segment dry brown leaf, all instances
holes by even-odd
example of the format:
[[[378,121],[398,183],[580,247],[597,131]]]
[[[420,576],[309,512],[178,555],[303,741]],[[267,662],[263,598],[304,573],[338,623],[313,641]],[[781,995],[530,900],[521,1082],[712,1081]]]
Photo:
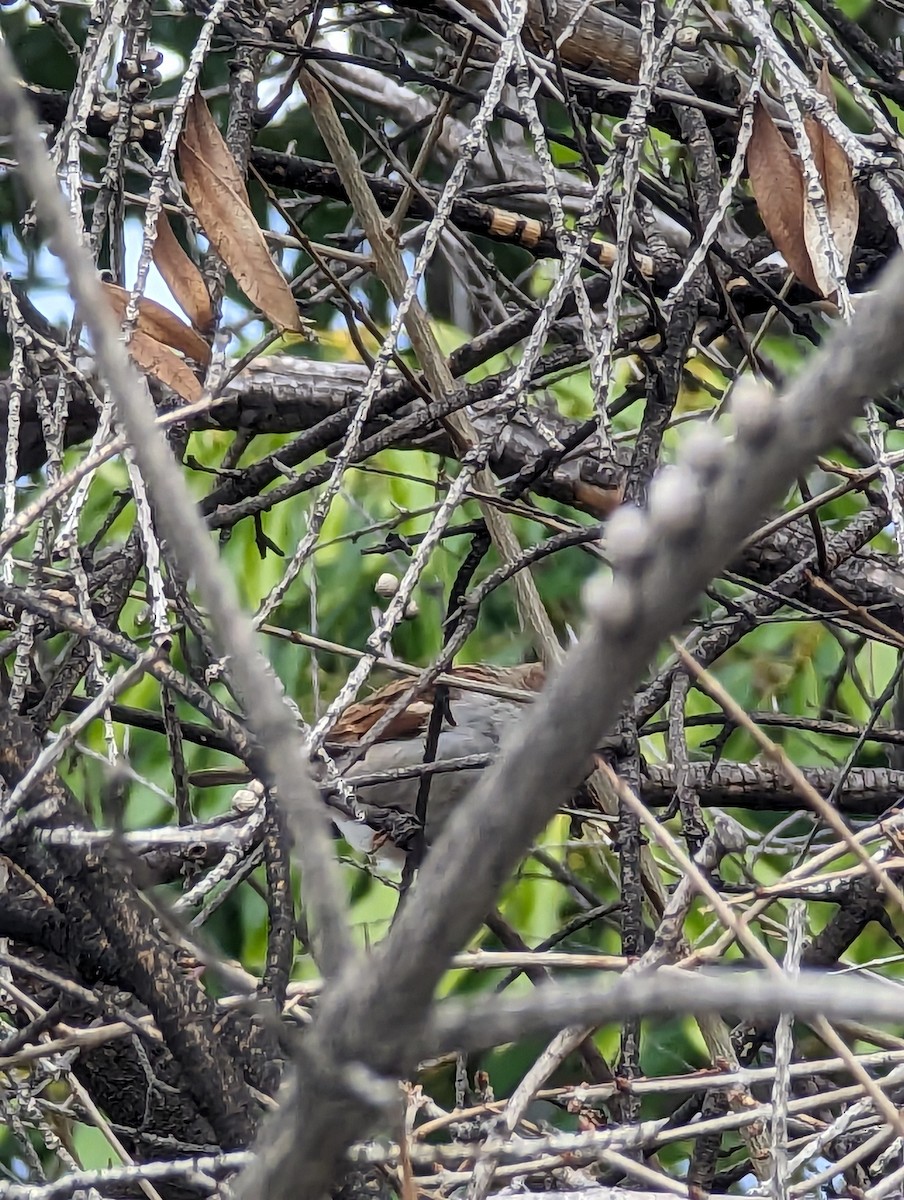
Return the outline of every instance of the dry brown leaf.
[[[197,90],[193,95],[186,111],[186,117],[180,141],[186,141],[207,160],[218,179],[243,200],[246,207],[250,208],[246,182],[201,93]]]
[[[140,367],[189,403],[201,400],[203,391],[201,384],[186,362],[167,346],[137,328],[133,333],[127,348],[131,357]]]
[[[802,165],[781,134],[759,98],[754,113],[754,127],[748,150],[748,171],[752,188],[763,222],[775,245],[798,278],[817,294],[826,297],[834,296],[838,284],[831,272],[814,209],[807,195]],[[859,204],[850,164],[836,140],[814,117],[806,117],[804,124],[816,167],[825,193],[828,222],[845,272],[851,260],[859,221]],[[827,66],[823,64],[816,85],[817,90],[835,106],[835,99]]]
[[[757,98],[754,111],[753,128],[747,152],[747,162],[751,188],[764,225],[776,248],[783,256],[789,267],[805,285],[820,294],[804,239],[804,187],[801,167],[761,100]]]
[[[210,362],[210,348],[198,333],[168,309],[152,300],[143,297],[138,300],[138,315],[136,329],[156,341],[179,351],[205,367]],[[113,310],[121,322],[127,309],[130,292],[112,283],[103,282],[102,286]]]
[[[208,291],[200,271],[178,242],[166,213],[161,210],[157,221],[153,260],[174,298],[189,318],[196,330],[209,333],[214,323],[214,316]]]
[[[248,299],[280,330],[303,333],[304,325],[287,282],[271,258],[263,235],[251,211],[244,183],[239,176],[238,169],[202,98],[196,93],[189,108],[179,147],[179,158],[187,193],[203,230]]]
[[[813,117],[806,117],[804,124],[825,194],[828,219],[845,274],[849,265],[855,242],[859,221],[859,202],[850,165],[844,151],[824,126]],[[836,281],[830,271],[814,209],[804,196],[804,239],[820,294],[828,297],[836,293]],[[828,99],[834,108],[836,104],[830,75],[824,62],[815,89]]]

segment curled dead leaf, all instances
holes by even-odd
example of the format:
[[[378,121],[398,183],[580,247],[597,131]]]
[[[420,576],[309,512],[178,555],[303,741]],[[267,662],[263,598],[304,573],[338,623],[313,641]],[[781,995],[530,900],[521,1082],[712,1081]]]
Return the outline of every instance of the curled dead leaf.
[[[754,107],[753,129],[747,152],[748,173],[752,190],[764,225],[776,248],[783,256],[789,267],[805,285],[815,292],[819,291],[803,236],[804,204],[804,183],[800,165],[759,96]]]
[[[203,155],[221,182],[239,197],[250,210],[250,203],[246,182],[201,93],[196,90],[188,106],[180,142],[188,142],[199,154]]]
[[[179,243],[165,212],[161,210],[156,225],[156,238],[153,251],[153,260],[173,296],[198,331],[209,332],[213,328],[214,317],[209,294],[201,272]]]
[[[844,151],[824,126],[815,117],[806,117],[804,124],[824,191],[829,223],[841,262],[842,270],[846,274],[854,247],[859,221],[859,202],[850,165]],[[804,239],[819,289],[824,296],[832,296],[838,284],[831,270],[815,211],[805,196],[804,223]],[[824,62],[815,87],[835,107],[835,99],[828,70]]]
[[[203,230],[248,299],[280,330],[303,333],[304,324],[288,283],[271,258],[262,232],[251,210],[246,189],[235,162],[202,97],[196,92],[189,106],[179,145],[179,160],[187,193]]]
[[[816,294],[830,298],[835,292],[838,284],[831,270],[815,209],[808,196],[801,161],[788,145],[759,97],[755,105],[753,130],[748,149],[748,172],[753,193],[767,232],[795,275]],[[806,117],[804,123],[814,160],[824,191],[828,221],[844,273],[848,268],[853,250],[859,221],[859,204],[850,164],[840,145],[815,117]],[[816,87],[834,106],[834,97],[827,68],[823,65]]]
[[[199,402],[203,393],[202,385],[184,359],[167,346],[137,328],[133,333],[128,346],[130,357],[145,371],[189,403]]]
[[[210,361],[210,348],[199,334],[172,312],[153,300],[143,297],[138,300],[138,314],[136,330],[145,334],[155,341],[179,351],[205,367]],[[108,282],[103,282],[102,286],[113,310],[121,322],[125,314],[130,295],[127,290]]]

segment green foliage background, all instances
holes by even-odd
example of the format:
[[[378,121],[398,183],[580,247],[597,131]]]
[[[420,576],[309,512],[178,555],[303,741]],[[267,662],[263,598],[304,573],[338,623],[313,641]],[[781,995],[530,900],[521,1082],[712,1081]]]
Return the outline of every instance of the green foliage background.
[[[383,571],[403,572],[404,553],[364,553],[384,540],[386,523],[405,537],[425,531],[437,492],[437,462],[424,452],[384,452],[364,470],[352,470],[327,522],[313,566],[290,591],[273,624],[311,632],[340,645],[361,648],[372,626],[376,579]],[[745,708],[812,716],[850,638],[786,612],[751,635],[720,661],[715,674]],[[15,175],[0,175],[0,249],[6,269],[25,284],[36,306],[58,322],[70,311],[59,269],[38,235],[21,231],[25,200]],[[170,821],[171,767],[163,736],[118,725],[115,733],[132,771],[124,817],[126,828],[148,827]],[[536,858],[527,860],[499,903],[505,917],[531,945],[553,935],[578,909],[569,893]],[[393,643],[394,654],[408,662],[425,663],[440,652],[445,602],[469,538],[461,534],[445,541],[418,590],[419,616],[403,625]],[[27,82],[56,90],[72,88],[76,64],[29,6],[17,3],[3,7],[0,24]],[[258,882],[239,890],[205,927],[205,936],[251,971],[260,971],[266,944],[266,910]],[[609,854],[561,816],[546,830],[544,850],[575,873],[602,903],[615,905],[618,895]],[[542,594],[558,630],[580,629],[582,588],[595,563],[577,548],[545,560],[535,573]],[[261,558],[252,521],[244,521],[220,545],[223,562],[252,611],[280,577],[285,561],[273,553]],[[516,623],[507,587],[488,600],[465,658],[515,664],[535,651]],[[880,692],[896,664],[895,650],[873,642],[859,650],[836,695],[837,714],[862,723],[870,713],[868,699]],[[642,1066],[649,1075],[687,1071],[707,1064],[695,1025],[677,1021],[644,1028]],[[383,936],[394,909],[398,893],[351,861],[345,869],[357,939],[364,945]],[[108,781],[103,727],[97,722],[66,761],[64,776],[76,794],[86,798],[98,823]],[[155,98],[173,97],[200,24],[196,18],[157,7],[152,42],[167,53],[169,70]],[[316,717],[311,651],[270,636],[266,648],[282,682],[308,718]],[[309,157],[325,155],[306,108],[294,104],[259,137],[259,144],[283,150],[292,141]],[[127,476],[122,462],[109,463],[94,480],[79,535],[87,541],[100,529]],[[525,1043],[500,1049],[470,1066],[486,1068],[498,1096],[507,1094],[536,1056],[538,1045]],[[848,745],[810,734],[773,730],[774,739],[801,765],[833,765],[843,760]],[[340,359],[357,357],[336,313],[324,306],[311,313],[321,336],[311,347],[289,347],[297,355]],[[303,533],[311,497],[277,507],[262,518],[267,538],[289,555]],[[712,369],[693,362],[686,374],[680,410],[688,416],[708,410],[727,382]],[[722,872],[728,881],[750,886],[774,881],[788,866],[778,851],[750,863],[732,858]],[[565,940],[558,949],[619,953],[616,913]],[[304,229],[321,243],[346,230],[347,208],[325,200],[304,214]],[[586,370],[553,385],[557,406],[576,418],[593,412]],[[466,340],[468,333],[448,323],[443,279],[428,279],[436,330],[445,350]],[[338,654],[317,653],[321,708],[337,692],[348,671],[348,659]],[[234,435],[206,432],[192,435],[187,453],[215,471]],[[847,960],[862,963],[898,953],[888,933],[872,926],[853,947]],[[773,361],[792,372],[805,348],[789,334],[774,333],[765,347]],[[448,994],[492,988],[503,974],[454,971],[445,982]],[[74,1142],[84,1166],[102,1165],[107,1153],[92,1129],[78,1128]],[[145,597],[136,594],[122,620],[123,632],[139,641],[148,636]],[[158,686],[148,677],[120,699],[127,705],[158,712]],[[229,76],[226,50],[212,54],[203,71],[204,89],[224,89]],[[699,904],[686,929],[700,948],[719,935],[704,905]],[[79,44],[85,37],[87,6],[62,3],[59,18]],[[223,810],[232,792],[222,789],[195,795],[196,814],[205,818]],[[445,1103],[452,1103],[452,1066],[444,1063],[430,1080],[431,1092]],[[108,546],[125,540],[135,516],[131,502],[105,537]],[[733,733],[726,753],[738,760],[753,759],[756,750],[746,733]],[[528,264],[522,252],[493,248],[502,270],[514,275]],[[262,326],[253,320],[238,332],[230,352],[239,355],[257,340]],[[617,417],[613,433],[623,437],[636,429],[639,403]],[[847,497],[824,514],[826,527],[851,515],[857,502]],[[187,746],[190,770],[219,763],[219,755]],[[583,1067],[574,1057],[550,1083],[580,1082]],[[713,727],[690,728],[690,749],[701,757]],[[617,1030],[599,1032],[597,1042],[611,1062],[617,1050]],[[249,186],[263,223],[276,219],[254,182]],[[230,318],[239,329],[244,301],[234,288],[229,293]],[[776,821],[772,814],[739,814],[749,826],[764,830]],[[665,754],[662,734],[645,738],[644,752],[654,759]],[[713,711],[712,703],[695,692],[688,705],[689,716]],[[245,458],[278,449],[283,439],[258,439]],[[199,498],[212,486],[210,474],[187,472]],[[290,277],[307,265],[303,255],[286,253],[283,266]],[[883,752],[870,745],[859,755],[861,765],[884,764]],[[542,530],[520,519],[515,526],[526,543],[538,539]],[[374,318],[385,326],[387,314],[380,296],[367,295]],[[44,479],[21,482],[19,502],[26,505]],[[861,0],[844,0],[845,9],[853,18],[873,11]],[[534,287],[541,293],[549,282],[541,263],[534,268]],[[462,524],[478,518],[477,506],[469,501],[458,516]],[[687,427],[679,425],[668,433],[668,458]],[[310,960],[299,955],[296,978],[312,977]],[[570,1128],[573,1118],[550,1108],[544,1115]],[[0,1129],[0,1158],[12,1153],[12,1139]],[[825,908],[813,907],[808,918],[813,929],[826,918]],[[641,1108],[641,1117],[659,1115],[662,1106],[652,1099]],[[58,637],[46,643],[48,662],[66,643]],[[0,333],[0,368],[8,365],[10,348]],[[495,948],[493,936],[484,931],[474,945]],[[147,182],[135,174],[128,186],[142,194]],[[541,500],[550,514],[576,515]],[[481,577],[497,564],[492,553],[481,567]],[[505,366],[497,359],[470,378]],[[198,715],[180,704],[181,717],[194,721]],[[402,23],[386,21],[387,31],[403,33]],[[22,543],[18,557],[27,562],[30,545]],[[222,94],[211,106],[224,117]],[[902,436],[893,434],[888,447],[900,448]],[[730,597],[733,585],[722,582],[719,592]],[[523,975],[511,987],[532,987]],[[66,466],[82,453],[70,451]]]

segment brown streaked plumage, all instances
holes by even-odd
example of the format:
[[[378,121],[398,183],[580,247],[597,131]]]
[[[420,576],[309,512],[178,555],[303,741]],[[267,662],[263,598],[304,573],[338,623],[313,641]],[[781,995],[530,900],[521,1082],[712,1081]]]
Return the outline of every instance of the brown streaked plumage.
[[[495,667],[483,664],[455,667],[447,675],[448,701],[435,757],[438,762],[471,755],[495,753],[504,732],[524,711],[524,701],[517,699],[517,693],[534,694],[542,688],[545,676],[541,663],[510,667]],[[436,686],[430,685],[383,729],[378,738],[356,762],[350,752],[373,727],[377,720],[411,688],[410,678],[400,678],[375,691],[368,699],[348,706],[329,734],[326,745],[346,779],[353,784],[356,777],[415,766],[423,762],[426,732],[434,705]],[[472,787],[479,773],[474,769],[433,775],[427,815],[427,839],[432,841],[454,807]],[[411,815],[415,810],[419,779],[409,779],[363,785],[356,790],[362,803]],[[190,776],[190,782],[201,787],[248,781],[247,769],[200,771]],[[369,852],[375,848],[375,833],[365,822],[336,821],[350,844]],[[401,856],[393,847],[382,846],[381,857],[397,864]],[[479,685],[473,690],[467,684]]]
[[[327,739],[329,745],[353,745],[366,735],[384,713],[412,687],[412,679],[403,676],[380,688],[364,701],[350,705],[336,722]],[[528,692],[537,692],[542,688],[545,677],[544,669],[538,662],[519,666],[498,668],[483,664],[453,667],[447,675],[466,682]],[[436,684],[430,684],[399,714],[390,722],[380,735],[379,741],[416,737],[426,732],[436,695]],[[450,699],[487,694],[477,690],[457,689],[450,684]],[[509,702],[509,697],[498,697],[504,704]]]

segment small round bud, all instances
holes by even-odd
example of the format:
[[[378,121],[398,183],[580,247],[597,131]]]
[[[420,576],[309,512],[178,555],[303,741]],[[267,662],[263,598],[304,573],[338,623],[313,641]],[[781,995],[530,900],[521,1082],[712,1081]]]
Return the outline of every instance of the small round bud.
[[[613,145],[618,148],[624,148],[628,143],[632,135],[632,128],[630,123],[626,120],[621,120],[615,124],[612,130],[612,137]]]
[[[142,76],[131,80],[128,84],[127,90],[130,97],[137,101],[145,100],[151,91],[151,84],[146,76]]]
[[[412,620],[418,617],[420,612],[416,599],[410,599],[406,604],[403,616],[405,620]]]
[[[383,598],[390,598],[398,591],[399,581],[397,577],[390,572],[384,572],[377,579],[374,589],[377,595]]]
[[[638,615],[635,592],[627,582],[616,578],[604,589],[597,606],[596,616],[601,625],[611,634],[622,636],[638,623]]]
[[[677,31],[675,38],[675,44],[681,49],[689,51],[694,50],[698,47],[700,39],[700,30],[687,26]]]
[[[581,594],[583,610],[589,615],[596,616],[603,602],[610,583],[610,579],[602,572],[598,572],[587,579],[583,585]]]
[[[606,551],[614,566],[623,570],[631,571],[639,566],[648,558],[652,544],[650,534],[650,523],[646,515],[639,509],[631,504],[617,509],[609,520],[606,529]]]
[[[122,81],[127,81],[136,79],[141,73],[141,69],[136,59],[131,58],[121,60],[117,65],[116,71],[118,79]]]
[[[702,503],[702,492],[697,478],[693,471],[676,465],[660,471],[651,484],[649,502],[650,517],[654,533],[674,537],[680,537],[696,530],[699,522]]]
[[[725,440],[712,425],[704,425],[697,428],[687,439],[682,449],[681,461],[698,475],[703,484],[712,484],[720,474],[725,462]]]
[[[264,791],[263,785],[258,780],[251,780],[248,785],[239,789],[232,795],[231,808],[235,813],[245,815],[257,809],[263,797]]]
[[[742,438],[749,444],[760,446],[772,438],[776,428],[776,402],[771,389],[766,384],[743,379],[733,392],[731,406],[738,434]]]

